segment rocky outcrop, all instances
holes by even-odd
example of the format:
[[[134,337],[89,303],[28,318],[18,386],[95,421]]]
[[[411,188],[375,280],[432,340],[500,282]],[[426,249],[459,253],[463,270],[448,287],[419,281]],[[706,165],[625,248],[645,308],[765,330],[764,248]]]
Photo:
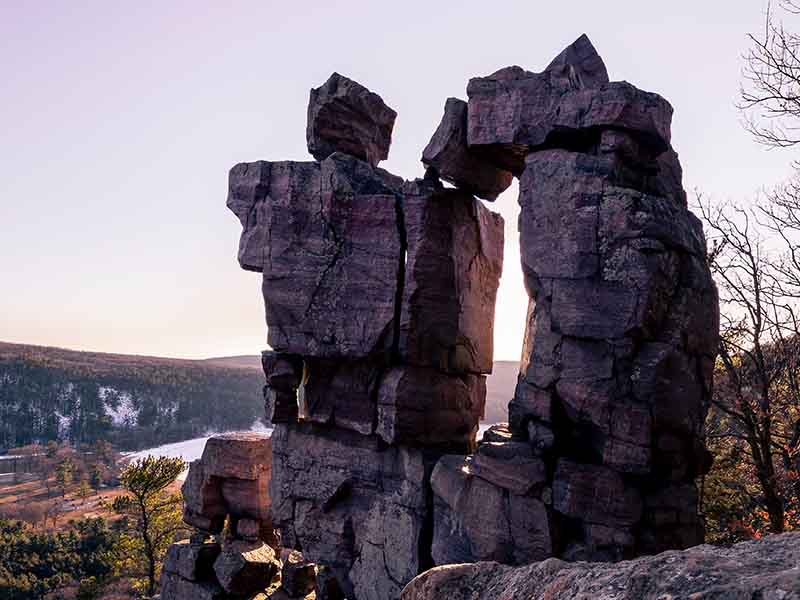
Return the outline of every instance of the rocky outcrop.
[[[315,162],[243,162],[230,171],[228,205],[242,224],[238,258],[242,268],[261,272],[270,350],[263,354],[265,408],[275,427],[270,488],[272,518],[284,545],[317,564],[317,595],[323,599],[396,600],[407,581],[436,564],[490,560],[516,565],[549,558],[613,560],[695,544],[703,538],[693,480],[709,467],[700,431],[709,398],[717,332],[717,296],[706,262],[702,228],[686,207],[678,156],[670,147],[671,106],[661,96],[609,79],[604,63],[586,36],[580,37],[538,74],[514,66],[468,82],[468,101],[448,99],[442,121],[423,153],[426,177],[407,182],[375,166],[387,155],[395,114],[376,94],[336,73],[310,96],[307,141]],[[521,264],[530,301],[519,381],[509,405],[509,423],[492,428],[477,447],[475,435],[485,402],[485,376],[492,368],[494,307],[502,267],[503,221],[476,198],[495,199],[515,177],[519,178]],[[198,491],[187,506],[215,526],[230,492],[211,484],[215,475],[200,470],[189,478]],[[260,515],[242,514],[234,530],[241,539],[252,539]]]
[[[686,598],[702,600],[763,599],[800,600],[800,534],[792,533],[774,536],[725,548],[702,545],[683,551],[669,551],[661,554],[613,564],[580,562],[570,563],[553,558],[527,566],[514,568],[490,562],[437,567],[421,575],[405,587],[401,600],[494,600],[501,598],[532,600],[566,599],[577,600],[656,600]]]

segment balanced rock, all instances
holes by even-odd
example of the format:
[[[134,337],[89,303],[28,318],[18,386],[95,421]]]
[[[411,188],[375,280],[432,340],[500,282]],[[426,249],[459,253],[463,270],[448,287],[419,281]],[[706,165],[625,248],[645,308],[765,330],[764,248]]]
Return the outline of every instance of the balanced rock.
[[[184,502],[184,522],[210,533],[221,533],[226,517],[232,518],[234,527],[239,520],[248,519],[257,522],[262,539],[274,542],[269,512],[270,501],[268,489],[272,463],[271,440],[268,435],[254,432],[233,432],[212,436],[207,442],[201,459],[192,462],[186,479],[182,487]]]
[[[467,143],[467,102],[454,98],[448,98],[445,105],[442,120],[422,154],[422,163],[435,170],[439,177],[465,191],[487,200],[495,200],[497,196],[507,189],[512,181],[513,175],[508,171],[498,168],[469,149]]]
[[[380,97],[363,86],[334,72],[322,86],[311,90],[308,109],[307,140],[309,152],[318,160],[322,161],[335,152],[350,154],[375,166],[388,155],[396,112],[387,106]]]

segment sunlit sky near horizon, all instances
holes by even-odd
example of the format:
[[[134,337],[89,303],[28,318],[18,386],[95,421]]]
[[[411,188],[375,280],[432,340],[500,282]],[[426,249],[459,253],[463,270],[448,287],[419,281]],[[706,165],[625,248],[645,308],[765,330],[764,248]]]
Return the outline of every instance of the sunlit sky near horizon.
[[[0,0],[0,340],[89,350],[195,358],[260,352],[267,342],[259,275],[239,270],[235,259],[240,224],[225,207],[228,169],[236,162],[258,160],[311,160],[304,143],[308,91],[337,70],[379,93],[398,113],[390,158],[380,166],[409,179],[423,175],[420,154],[439,121],[447,96],[465,97],[467,80],[512,64],[539,71],[564,47],[585,31],[605,60],[610,76],[662,94],[674,105],[673,144],[682,159],[686,190],[698,189],[716,200],[746,200],[790,175],[791,151],[766,151],[743,131],[735,104],[748,33],[763,27],[764,0],[676,1],[656,5],[640,1],[539,3],[531,1],[275,2],[18,2]],[[505,264],[495,322],[495,359],[519,359],[527,302],[519,266],[516,184],[490,206],[506,218]]]

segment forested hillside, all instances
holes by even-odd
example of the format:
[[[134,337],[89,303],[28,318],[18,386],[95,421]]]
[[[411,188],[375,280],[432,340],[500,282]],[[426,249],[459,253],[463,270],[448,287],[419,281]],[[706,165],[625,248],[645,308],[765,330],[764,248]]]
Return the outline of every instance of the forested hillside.
[[[262,384],[263,376],[258,368],[221,365],[212,361],[196,361],[72,351],[56,348],[0,343],[0,449],[57,439],[67,440],[75,444],[107,439],[122,449],[137,449],[199,436],[206,432],[249,428],[263,416]]]

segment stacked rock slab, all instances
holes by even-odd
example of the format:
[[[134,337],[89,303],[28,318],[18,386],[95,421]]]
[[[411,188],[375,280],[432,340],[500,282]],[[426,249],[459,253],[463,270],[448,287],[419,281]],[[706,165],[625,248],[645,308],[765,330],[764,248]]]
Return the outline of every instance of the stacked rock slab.
[[[485,401],[485,375],[492,370],[494,304],[502,267],[503,219],[485,208],[468,190],[445,188],[432,170],[425,178],[407,182],[375,166],[387,156],[395,114],[375,93],[335,73],[322,87],[311,91],[307,140],[314,162],[246,162],[231,169],[228,205],[243,225],[238,258],[242,268],[261,272],[270,350],[263,354],[266,412],[273,425],[271,494],[273,519],[284,547],[301,550],[305,559],[320,565],[317,592],[324,597],[384,600],[398,598],[404,584],[433,564],[430,552],[433,519],[430,474],[437,459],[447,452],[471,452]]]
[[[687,210],[677,155],[670,147],[671,106],[662,98],[622,82],[610,82],[602,61],[584,35],[538,74],[511,67],[468,83],[467,138],[469,150],[520,176],[520,239],[523,274],[530,299],[519,381],[509,408],[509,425],[492,428],[472,456],[442,458],[432,476],[436,512],[432,555],[437,564],[489,560],[519,565],[552,556],[575,560],[617,560],[702,543],[703,535],[694,480],[711,466],[700,435],[710,396],[718,328],[718,299],[707,265],[702,224]]]

